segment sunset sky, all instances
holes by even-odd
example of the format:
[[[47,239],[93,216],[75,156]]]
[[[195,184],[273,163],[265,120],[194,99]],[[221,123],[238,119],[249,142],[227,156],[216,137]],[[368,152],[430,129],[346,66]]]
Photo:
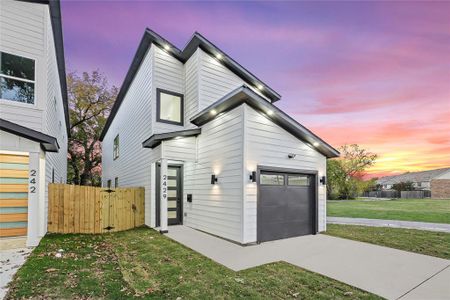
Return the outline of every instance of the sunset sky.
[[[450,167],[450,2],[300,2],[207,2],[124,2],[62,1],[62,5],[67,71],[90,71],[98,69],[106,75],[111,84],[120,86],[146,27],[152,29],[182,49],[195,31],[199,32],[282,95],[282,100],[275,104],[335,147],[348,143],[357,143],[380,156],[376,164],[369,172],[372,176],[445,167]]]

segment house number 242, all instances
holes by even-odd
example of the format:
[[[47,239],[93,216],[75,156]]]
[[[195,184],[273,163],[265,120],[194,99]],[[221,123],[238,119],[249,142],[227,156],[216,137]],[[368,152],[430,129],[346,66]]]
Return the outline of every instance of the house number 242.
[[[32,169],[30,170],[30,174],[29,185],[30,193],[36,193],[36,174],[37,174],[36,170]]]

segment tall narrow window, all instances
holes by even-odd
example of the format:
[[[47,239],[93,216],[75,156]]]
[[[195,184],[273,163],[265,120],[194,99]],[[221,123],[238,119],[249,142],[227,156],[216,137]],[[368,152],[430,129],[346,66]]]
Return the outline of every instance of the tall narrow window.
[[[113,182],[109,179],[108,181],[107,179],[107,188],[110,189],[111,187],[111,183]]]
[[[30,104],[34,104],[35,100],[35,60],[11,54],[4,52],[0,52],[0,99],[4,99],[19,102]]]
[[[118,188],[119,184],[119,178],[117,177],[115,177],[115,188]]]
[[[119,156],[119,135],[118,135],[114,138],[113,151],[113,160],[116,160]]]
[[[53,167],[52,169],[52,183],[56,182],[55,181],[55,171]]]
[[[173,92],[160,89],[157,89],[157,121],[176,125],[183,125],[184,121],[184,96],[181,94]]]

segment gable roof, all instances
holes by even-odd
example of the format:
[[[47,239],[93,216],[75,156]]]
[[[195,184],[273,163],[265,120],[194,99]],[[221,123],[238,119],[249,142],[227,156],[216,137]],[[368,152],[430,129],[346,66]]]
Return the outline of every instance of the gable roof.
[[[195,52],[199,48],[209,54],[214,56],[221,55],[221,62],[230,70],[247,83],[255,86],[262,85],[261,93],[267,97],[273,102],[280,100],[281,96],[271,88],[225,53],[199,33],[195,32],[192,37],[183,50],[181,50],[155,32],[147,28],[144,33],[132,62],[121,87],[108,119],[102,132],[99,141],[103,140],[114,118],[117,113],[124,98],[150,46],[154,44],[164,49],[179,61],[185,63]]]
[[[220,114],[228,111],[244,103],[263,113],[272,121],[299,139],[305,142],[310,146],[328,158],[338,157],[340,153],[308,129],[299,123],[274,105],[263,98],[245,85],[233,91],[200,112],[191,118],[190,122],[198,126],[202,126],[212,120]],[[214,114],[210,113],[214,110]]]
[[[450,167],[448,168],[444,168],[432,170],[417,172],[408,172],[403,174],[390,176],[381,177],[377,181],[378,184],[393,184],[410,181],[413,182],[427,182],[445,173],[450,171]]]
[[[18,0],[16,1],[26,2],[49,5],[50,16],[51,20],[53,35],[56,56],[58,72],[59,76],[59,81],[61,89],[64,111],[67,135],[70,136],[70,124],[69,111],[67,89],[65,61],[63,38],[62,20],[61,13],[60,4],[60,0]]]
[[[44,151],[51,152],[59,152],[59,146],[56,138],[42,133],[37,131],[17,124],[0,118],[0,130],[34,141],[40,143],[41,147]]]
[[[196,128],[194,129],[190,129],[186,130],[176,131],[166,133],[156,134],[153,135],[142,143],[143,147],[146,148],[154,148],[161,144],[161,142],[179,137],[187,137],[196,136],[200,134],[201,132],[201,128]]]

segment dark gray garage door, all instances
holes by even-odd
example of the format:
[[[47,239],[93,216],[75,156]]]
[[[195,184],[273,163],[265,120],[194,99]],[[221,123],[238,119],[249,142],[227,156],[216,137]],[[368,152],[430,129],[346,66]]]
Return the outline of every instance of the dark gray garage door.
[[[315,175],[310,174],[292,173],[261,171],[259,178],[258,196],[257,217],[257,240],[261,242],[303,235],[315,233],[315,219],[316,214],[315,189],[316,182]]]

